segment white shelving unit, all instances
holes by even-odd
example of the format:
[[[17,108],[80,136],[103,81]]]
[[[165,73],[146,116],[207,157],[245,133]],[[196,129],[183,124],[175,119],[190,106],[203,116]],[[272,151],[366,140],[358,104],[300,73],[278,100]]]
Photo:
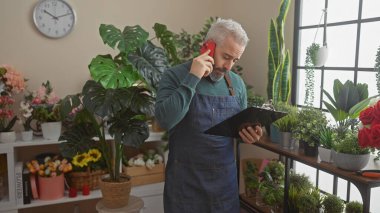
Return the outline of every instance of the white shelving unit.
[[[32,155],[39,154],[33,151],[44,148],[49,150],[49,147],[57,148],[62,141],[46,140],[41,137],[36,137],[32,140],[34,141],[26,142],[18,140],[13,143],[0,143],[0,155],[5,155],[7,160],[8,179],[6,184],[8,189],[5,196],[0,201],[0,213],[17,213],[19,209],[23,209],[37,207],[83,201],[101,198],[101,194],[100,190],[92,190],[89,196],[84,196],[79,193],[77,197],[73,198],[69,198],[68,195],[60,199],[50,201],[32,200],[32,203],[26,204],[16,205],[15,184],[15,172],[14,168],[17,161],[23,160],[23,154],[19,154],[20,149],[21,150],[25,151]],[[150,184],[132,187],[131,194],[132,195],[142,198],[144,202],[144,213],[154,212],[155,213],[163,212],[163,206],[162,202],[164,183],[160,183]],[[161,141],[162,133],[150,132],[150,136],[145,142]],[[107,139],[111,139],[109,136]]]

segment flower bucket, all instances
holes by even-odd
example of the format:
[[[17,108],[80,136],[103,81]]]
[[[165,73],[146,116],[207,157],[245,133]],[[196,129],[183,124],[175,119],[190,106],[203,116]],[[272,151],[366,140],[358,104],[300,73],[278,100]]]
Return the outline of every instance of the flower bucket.
[[[39,199],[44,200],[53,200],[58,199],[64,197],[64,176],[63,174],[58,176],[52,177],[43,177],[39,176],[38,179],[38,187]]]
[[[16,140],[16,135],[14,131],[10,131],[12,132],[0,132],[0,142],[3,143],[8,143],[15,142]]]
[[[51,140],[58,140],[60,136],[61,132],[62,123],[60,121],[58,122],[49,122],[43,123],[41,124],[42,132],[44,139]]]

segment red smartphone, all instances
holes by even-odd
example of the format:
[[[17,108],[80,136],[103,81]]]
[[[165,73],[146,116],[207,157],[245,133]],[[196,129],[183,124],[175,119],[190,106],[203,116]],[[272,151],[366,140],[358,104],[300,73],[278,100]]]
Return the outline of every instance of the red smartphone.
[[[210,50],[209,55],[209,56],[214,57],[214,53],[216,45],[216,43],[215,42],[211,40],[207,40],[202,46],[200,50],[200,54],[202,54],[208,50],[208,49]]]

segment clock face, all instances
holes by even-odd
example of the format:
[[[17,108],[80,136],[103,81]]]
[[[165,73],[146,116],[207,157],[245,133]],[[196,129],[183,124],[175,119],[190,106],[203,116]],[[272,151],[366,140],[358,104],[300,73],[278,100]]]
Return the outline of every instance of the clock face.
[[[40,32],[46,36],[53,38],[60,38],[65,36],[69,34],[72,30],[74,26],[76,18],[75,12],[71,6],[66,2],[62,0],[40,0],[35,7],[33,12],[33,16],[34,22],[37,28]]]

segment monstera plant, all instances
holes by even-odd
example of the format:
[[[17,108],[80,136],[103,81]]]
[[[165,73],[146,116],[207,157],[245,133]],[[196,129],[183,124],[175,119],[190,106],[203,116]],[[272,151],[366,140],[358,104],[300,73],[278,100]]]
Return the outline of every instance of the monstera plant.
[[[73,143],[85,140],[89,143],[95,135],[101,144],[103,156],[106,162],[111,181],[117,182],[120,178],[120,165],[124,147],[129,146],[139,147],[149,136],[149,129],[146,120],[153,115],[154,93],[163,72],[169,65],[165,50],[155,45],[148,40],[149,34],[139,26],[126,26],[123,31],[112,25],[101,24],[99,29],[100,35],[104,43],[112,48],[116,48],[120,51],[114,58],[110,54],[104,55],[98,55],[92,59],[89,65],[89,69],[92,79],[87,81],[84,86],[81,94],[68,96],[64,100],[62,104],[62,112],[67,115],[74,110],[75,114],[71,120],[71,127],[61,136],[66,140]],[[113,141],[106,140],[107,130]]]

